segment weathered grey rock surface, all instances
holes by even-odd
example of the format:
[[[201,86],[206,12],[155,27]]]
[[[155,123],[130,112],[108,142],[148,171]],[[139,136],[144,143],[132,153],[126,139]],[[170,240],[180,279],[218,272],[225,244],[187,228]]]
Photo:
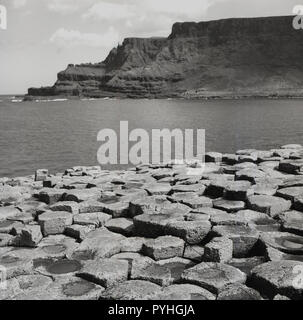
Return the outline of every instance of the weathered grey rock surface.
[[[9,287],[5,294],[1,291],[0,298],[20,300],[35,299],[42,300],[117,299],[228,300],[303,299],[302,291],[303,233],[302,189],[303,183],[299,155],[303,155],[303,146],[291,145],[268,151],[242,150],[233,155],[208,154],[207,172],[201,172],[196,176],[187,173],[186,167],[175,164],[147,165],[124,171],[105,171],[98,167],[78,167],[67,169],[65,173],[52,175],[46,170],[39,170],[35,175],[24,178],[0,179],[0,265],[6,269]]]

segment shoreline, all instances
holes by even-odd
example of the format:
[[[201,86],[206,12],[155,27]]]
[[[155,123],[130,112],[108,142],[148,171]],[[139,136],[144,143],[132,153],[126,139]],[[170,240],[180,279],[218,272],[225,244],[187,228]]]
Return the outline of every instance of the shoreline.
[[[190,300],[193,294],[207,300],[257,300],[268,299],[273,300],[302,299],[302,288],[292,285],[290,279],[297,281],[293,271],[296,266],[303,267],[303,146],[292,144],[269,150],[239,150],[235,154],[207,153],[205,166],[197,160],[189,164],[142,165],[127,170],[113,171],[102,170],[99,166],[70,168],[61,173],[51,174],[45,169],[36,170],[35,175],[15,178],[0,178],[0,265],[6,269],[8,290],[0,291],[0,299],[23,300],[29,297],[50,300],[56,299],[63,300],[129,299]]]
[[[8,101],[18,100],[18,102],[59,102],[76,100],[77,101],[88,101],[111,100],[164,100],[187,101],[213,101],[220,100],[224,101],[233,100],[290,100],[299,100],[303,99],[303,95],[281,94],[282,95],[274,94],[241,94],[237,95],[235,94],[227,95],[223,94],[215,95],[184,95],[161,95],[153,96],[155,95],[138,96],[112,95],[90,96],[75,96],[65,95],[43,96],[33,96],[26,94],[13,94],[11,95],[0,95],[0,97],[9,98]]]
[[[201,96],[197,97],[193,96],[189,97],[178,96],[180,97],[172,96],[167,96],[151,97],[147,96],[129,97],[111,96],[97,97],[63,96],[65,95],[53,96],[37,96],[19,95],[15,97],[18,99],[22,99],[22,102],[60,102],[72,100],[92,101],[107,100],[165,100],[188,101],[215,101],[220,100],[224,101],[235,100],[293,100],[299,100],[303,99],[303,95],[301,96],[283,95],[278,96],[246,95],[240,96],[236,95],[230,96]]]

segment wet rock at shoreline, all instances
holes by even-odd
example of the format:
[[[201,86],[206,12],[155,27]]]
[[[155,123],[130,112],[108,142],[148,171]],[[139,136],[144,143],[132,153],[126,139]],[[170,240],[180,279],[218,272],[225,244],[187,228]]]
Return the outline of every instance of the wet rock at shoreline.
[[[79,245],[76,240],[70,237],[68,237],[64,235],[52,235],[42,239],[38,245],[37,256],[38,258],[43,259],[62,259],[66,257],[69,258],[73,252],[78,246]]]
[[[243,258],[249,256],[251,252],[255,247],[259,238],[259,233],[254,229],[250,227],[246,226],[215,226],[213,229],[213,233],[218,236],[223,237],[227,237],[233,241],[233,257],[238,258]]]
[[[54,281],[51,285],[47,287],[47,290],[54,300],[98,300],[101,294],[104,290],[103,286],[96,285],[93,283],[77,277],[72,276],[65,279],[61,279]]]
[[[33,262],[30,258],[26,257],[19,256],[14,254],[14,252],[8,252],[0,257],[0,265],[2,265],[5,269],[6,267],[6,275],[7,279],[15,278],[16,277],[22,275],[27,275],[31,273],[33,269]]]
[[[35,270],[35,271],[41,274],[51,277],[55,279],[63,279],[70,276],[75,276],[78,271],[82,269],[83,265],[83,264],[78,261],[69,259],[41,259],[37,261],[36,262],[34,266]]]
[[[265,232],[267,233],[262,233],[261,232],[260,239],[264,244],[279,250],[286,253],[302,255],[303,253],[303,237],[298,236],[290,233],[284,232]]]
[[[268,259],[266,257],[262,256],[253,256],[255,257],[243,258],[234,258],[228,262],[228,264],[237,268],[243,272],[248,276],[250,275],[251,271],[253,268],[266,262],[267,262]]]

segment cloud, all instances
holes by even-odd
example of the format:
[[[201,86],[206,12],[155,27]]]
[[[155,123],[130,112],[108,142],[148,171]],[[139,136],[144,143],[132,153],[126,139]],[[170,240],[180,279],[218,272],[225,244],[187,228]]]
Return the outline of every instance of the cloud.
[[[47,4],[47,8],[52,11],[63,14],[70,14],[80,10],[85,10],[90,7],[90,6],[96,2],[96,0],[46,0]]]
[[[151,12],[154,14],[158,13],[171,16],[177,16],[189,18],[194,18],[203,16],[212,3],[219,0],[168,0],[162,1],[164,0],[143,0],[144,5],[147,11]]]
[[[204,19],[207,15],[208,9],[215,3],[223,2],[228,0],[126,0],[95,0],[94,3],[83,12],[82,17],[85,22],[93,20],[97,22],[113,26],[125,36],[141,36],[145,37],[152,36],[167,36],[174,22],[191,21],[199,21]]]
[[[93,18],[97,19],[114,21],[124,19],[128,19],[134,17],[135,17],[136,13],[135,6],[128,4],[111,3],[105,2],[100,2],[96,4],[94,4],[91,8],[81,16],[85,19]]]
[[[27,0],[13,0],[13,7],[17,9],[24,7],[27,3]]]
[[[205,19],[208,9],[215,3],[223,2],[228,0],[44,0],[49,10],[65,15],[71,15],[76,14],[81,16],[84,24],[90,23],[96,27],[105,28],[113,27],[124,36],[141,36],[146,37],[155,35],[164,36],[168,35],[173,23],[179,21],[199,21]]]
[[[204,16],[210,6],[218,2],[225,1],[227,0],[130,0],[126,1],[118,0],[113,0],[110,2],[107,0],[99,0],[90,7],[83,15],[84,18],[95,18],[103,20],[116,20],[134,18],[134,20],[142,20],[142,17],[148,17],[150,20],[159,18],[159,15],[171,18],[180,17],[193,19]]]
[[[79,46],[86,47],[110,47],[116,45],[119,40],[119,36],[117,32],[111,27],[107,32],[103,34],[89,33],[82,33],[76,30],[69,30],[62,28],[60,28],[51,36],[49,42],[58,46],[62,48],[70,48]]]

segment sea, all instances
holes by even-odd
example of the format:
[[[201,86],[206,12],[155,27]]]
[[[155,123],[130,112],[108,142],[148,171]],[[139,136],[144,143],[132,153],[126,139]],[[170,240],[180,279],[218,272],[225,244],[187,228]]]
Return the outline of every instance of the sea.
[[[80,99],[76,100],[60,99],[36,100],[23,103],[22,98],[11,96],[0,96],[0,177],[16,177],[34,174],[36,169],[46,168],[52,173],[62,172],[67,168],[80,165],[98,165],[97,153],[100,147],[97,137],[100,130],[107,129],[113,129],[119,135],[120,121],[128,121],[130,131],[137,128],[143,129],[150,133],[155,129],[182,129],[205,130],[205,145],[206,151],[215,151],[225,153],[233,153],[240,149],[250,148],[260,150],[266,150],[290,143],[303,143],[303,100],[298,99],[282,100],[249,99],[245,100],[180,100],[170,99],[156,100],[141,99],[137,100],[129,99]],[[107,170],[125,169],[133,164],[121,165],[107,165],[101,166]]]

